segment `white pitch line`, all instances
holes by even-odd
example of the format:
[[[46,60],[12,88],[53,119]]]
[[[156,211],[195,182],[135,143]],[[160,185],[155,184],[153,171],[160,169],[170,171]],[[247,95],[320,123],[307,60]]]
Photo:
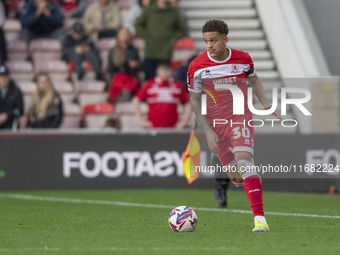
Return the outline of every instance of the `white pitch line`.
[[[41,201],[70,203],[87,204],[113,205],[118,206],[140,207],[149,208],[153,208],[172,209],[177,206],[169,205],[146,204],[138,203],[134,203],[114,201],[92,200],[83,199],[61,198],[51,197],[37,196],[14,194],[0,194],[0,198],[7,198],[25,200]],[[323,218],[340,219],[340,216],[322,215],[311,214],[291,213],[267,212],[266,211],[266,215],[291,216],[305,217],[318,218]],[[243,210],[225,209],[210,208],[198,207],[191,207],[198,211],[207,211],[222,212],[226,212],[246,214],[252,214],[252,211]]]

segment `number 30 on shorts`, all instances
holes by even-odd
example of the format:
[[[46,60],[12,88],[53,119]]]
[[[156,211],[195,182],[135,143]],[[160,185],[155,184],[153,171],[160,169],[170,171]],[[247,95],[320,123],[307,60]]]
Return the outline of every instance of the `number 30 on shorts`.
[[[241,138],[241,134],[244,138],[249,138],[250,136],[250,132],[248,128],[247,127],[243,127],[241,130],[241,133],[240,131],[240,127],[237,127],[233,129],[234,135],[234,139],[238,139],[240,136]]]

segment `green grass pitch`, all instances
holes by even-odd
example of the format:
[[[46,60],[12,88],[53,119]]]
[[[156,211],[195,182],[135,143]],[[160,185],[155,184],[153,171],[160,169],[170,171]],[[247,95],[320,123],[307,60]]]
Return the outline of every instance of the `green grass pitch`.
[[[41,254],[55,254],[59,255],[78,254],[184,254],[290,254],[340,254],[340,195],[284,193],[276,193],[264,192],[265,211],[280,213],[266,215],[271,231],[267,233],[252,233],[253,217],[251,213],[238,213],[230,210],[251,210],[244,192],[240,191],[228,192],[229,210],[209,210],[203,208],[216,208],[212,190],[151,190],[77,191],[6,192],[0,192],[0,254],[12,255]],[[194,208],[198,217],[198,224],[196,230],[190,233],[175,233],[169,228],[167,220],[172,207],[186,205]],[[316,217],[308,217],[308,215],[331,216],[339,216],[334,218]],[[36,199],[36,197],[48,197],[46,201]],[[163,207],[153,207],[153,205],[166,205]],[[101,201],[112,201],[125,203],[103,202]],[[297,217],[291,214],[304,214]],[[20,195],[14,198],[11,194]]]

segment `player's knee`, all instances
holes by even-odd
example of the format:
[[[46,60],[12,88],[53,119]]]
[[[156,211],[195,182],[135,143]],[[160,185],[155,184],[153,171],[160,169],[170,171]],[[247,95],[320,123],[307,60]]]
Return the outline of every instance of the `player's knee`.
[[[244,180],[241,178],[231,178],[231,181],[235,184],[239,184],[243,183]]]
[[[239,188],[243,187],[244,183],[243,184],[244,180],[241,178],[231,178],[232,183],[238,188]]]
[[[245,160],[239,160],[237,163],[238,172],[239,172],[243,180],[249,177],[257,177],[257,175],[255,167],[252,162]]]

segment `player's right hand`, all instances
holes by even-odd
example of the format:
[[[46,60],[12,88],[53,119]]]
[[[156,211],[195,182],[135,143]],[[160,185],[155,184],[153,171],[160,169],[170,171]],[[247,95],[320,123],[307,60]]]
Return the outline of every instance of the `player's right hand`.
[[[212,130],[210,130],[206,132],[206,136],[208,145],[211,152],[215,154],[217,154],[219,153],[218,140],[219,142],[217,134]]]

